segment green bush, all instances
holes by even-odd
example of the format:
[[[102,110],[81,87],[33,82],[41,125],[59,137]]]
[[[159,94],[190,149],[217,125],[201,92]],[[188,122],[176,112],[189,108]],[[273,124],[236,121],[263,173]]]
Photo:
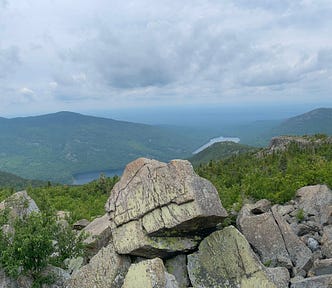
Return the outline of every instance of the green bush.
[[[22,219],[17,218],[14,224],[14,232],[11,233],[0,230],[0,261],[1,265],[9,276],[16,278],[20,275],[27,275],[33,278],[34,282],[34,287],[41,287],[41,284],[50,280],[50,277],[44,276],[41,273],[48,264],[52,264],[63,267],[63,260],[67,258],[71,258],[83,255],[84,251],[84,247],[83,242],[84,238],[83,234],[77,235],[69,228],[57,223],[54,216],[50,213],[38,213],[34,212]],[[2,215],[1,219],[5,219],[6,215]]]

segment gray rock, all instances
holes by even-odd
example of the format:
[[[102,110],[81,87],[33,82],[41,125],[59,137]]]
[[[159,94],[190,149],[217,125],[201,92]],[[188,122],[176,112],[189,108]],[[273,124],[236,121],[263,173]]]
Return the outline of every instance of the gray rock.
[[[324,243],[321,248],[322,252],[323,255],[328,258],[332,258],[332,241],[328,241]]]
[[[309,237],[307,241],[307,243],[308,247],[312,250],[310,251],[315,251],[319,249],[320,247],[320,246],[317,240],[313,238]]]
[[[290,275],[288,269],[284,267],[277,267],[273,268],[267,268],[268,274],[272,280],[276,285],[279,288],[283,288],[288,287],[290,279]]]
[[[330,259],[323,259],[321,260],[319,259],[315,261],[313,266],[311,270],[310,269],[311,275],[313,275],[317,275],[315,276],[330,274],[332,275],[332,258],[328,258]]]
[[[106,213],[104,216],[95,219],[85,227],[82,231],[88,235],[88,236],[84,241],[84,242],[87,246],[88,252],[88,257],[90,258],[96,254],[103,247],[107,246],[111,238],[111,233],[110,222]]]
[[[328,223],[325,222],[329,220],[328,213],[329,215],[330,207],[332,204],[332,191],[325,185],[316,185],[314,186],[307,186],[302,188],[297,191],[296,196],[298,199],[298,207],[303,210],[306,215],[310,216],[314,216],[316,222],[323,225]]]
[[[178,288],[178,286],[174,276],[167,273],[162,260],[158,258],[154,258],[154,259],[142,261],[136,264],[132,264],[127,274],[122,288],[138,288],[142,287],[147,288]]]
[[[293,265],[298,269],[303,269],[307,271],[309,267],[312,254],[311,250],[295,235],[290,226],[287,222],[283,220],[276,210],[276,206],[273,206],[271,210],[274,218],[280,230],[281,236],[282,234],[283,241]]]
[[[6,275],[3,269],[0,269],[0,288],[18,288],[16,281],[15,281]]]
[[[169,273],[175,276],[176,280],[178,284],[179,288],[184,288],[188,287],[190,283],[187,268],[187,259],[186,255],[180,254],[182,255],[177,255],[176,257],[168,259],[165,262],[165,266],[168,272]]]
[[[24,191],[20,191],[15,193],[9,197],[1,203],[0,204],[0,210],[7,208],[10,210],[10,215],[12,219],[13,220],[17,218],[17,217],[21,218],[25,216],[29,215],[33,212],[37,212],[36,213],[40,212],[40,211],[34,200],[29,196],[25,190]]]
[[[84,258],[82,257],[76,257],[78,258],[66,259],[65,259],[64,263],[66,266],[69,273],[71,274],[77,271],[83,266],[84,262]]]
[[[44,284],[43,283],[42,288],[63,288],[65,285],[66,281],[70,278],[70,274],[66,271],[58,267],[53,266],[49,265],[43,270],[42,275],[43,276],[52,276],[54,280],[55,281],[51,284]]]
[[[116,251],[120,254],[127,254],[144,257],[145,258],[154,258],[159,257],[164,258],[182,252],[188,252],[194,250],[198,245],[201,238],[197,236],[187,237],[151,237],[147,236],[141,225],[140,221],[132,221],[113,230],[113,240]]]
[[[184,160],[173,160],[168,164],[153,160],[140,158],[128,164],[120,180],[114,187],[110,197],[105,207],[116,227],[123,225],[133,220],[143,219],[142,224],[147,234],[157,236],[166,236],[170,233],[173,235],[178,234],[197,233],[201,230],[205,230],[209,228],[213,228],[227,216],[227,213],[222,206],[216,189],[210,182],[196,175],[190,163]]]
[[[214,287],[227,287],[231,288],[246,287],[278,287],[273,281],[273,276],[269,274],[268,270],[262,265],[257,257],[251,249],[249,244],[242,234],[234,226],[230,226],[220,231],[216,231],[204,239],[201,243],[198,251],[188,256],[188,273],[193,287],[207,288]]]
[[[107,287],[118,288],[122,287],[123,282],[130,265],[130,258],[127,256],[122,256],[117,254],[114,249],[112,242],[110,242],[108,246],[101,249],[91,260],[88,264],[84,266],[79,270],[73,273],[70,280],[66,283],[66,287],[71,288],[102,288]]]
[[[247,204],[242,207],[237,219],[237,226],[258,254],[262,262],[268,264],[273,267],[283,265],[286,267],[292,266],[289,254],[279,227],[273,216],[272,212],[267,212],[262,214],[256,215],[252,213],[254,205],[250,204]],[[278,260],[282,258],[282,263]]]
[[[323,275],[321,276],[311,277],[297,281],[293,281],[291,285],[291,288],[331,288],[332,286],[332,275]]]

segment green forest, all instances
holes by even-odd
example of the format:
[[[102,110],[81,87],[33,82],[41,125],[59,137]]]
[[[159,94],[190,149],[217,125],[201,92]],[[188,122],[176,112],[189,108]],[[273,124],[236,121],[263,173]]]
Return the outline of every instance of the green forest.
[[[332,147],[329,137],[322,135],[307,137],[312,142],[308,145],[300,145],[294,142],[287,146],[285,150],[271,151],[268,149],[263,149],[258,152],[250,152],[239,155],[234,155],[229,158],[218,161],[211,160],[208,164],[203,164],[196,167],[196,170],[199,175],[211,181],[216,187],[219,193],[223,206],[228,209],[234,208],[235,203],[238,210],[245,200],[256,200],[265,198],[270,200],[274,203],[283,203],[292,199],[298,189],[306,185],[325,184],[332,187]]]

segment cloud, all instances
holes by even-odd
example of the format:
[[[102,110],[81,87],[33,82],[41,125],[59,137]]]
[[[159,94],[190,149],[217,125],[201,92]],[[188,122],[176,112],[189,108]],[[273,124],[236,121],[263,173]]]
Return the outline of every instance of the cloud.
[[[131,1],[99,0],[95,2],[81,0],[79,6],[71,1],[60,0],[12,1],[0,13],[0,79],[4,100],[22,96],[21,86],[33,91],[34,107],[44,107],[46,97],[55,109],[74,103],[91,108],[122,106],[206,103],[240,103],[266,101],[290,101],[292,95],[294,101],[305,98],[313,102],[326,101],[331,93],[330,80],[332,76],[331,65],[332,38],[328,36],[332,28],[332,2],[328,0],[286,0],[274,1],[260,0],[218,1],[182,0],[159,1],[145,0]]]
[[[34,91],[26,87],[24,87],[20,89],[19,92],[24,95],[28,96],[32,96],[35,95]]]

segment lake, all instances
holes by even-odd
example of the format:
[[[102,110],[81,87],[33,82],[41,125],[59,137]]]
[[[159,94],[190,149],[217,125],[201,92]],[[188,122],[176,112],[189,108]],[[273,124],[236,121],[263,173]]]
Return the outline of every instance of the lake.
[[[240,142],[240,138],[234,137],[225,137],[221,136],[219,137],[213,138],[209,140],[210,141],[200,147],[191,154],[196,154],[202,151],[210,146],[215,143],[228,141],[238,143]]]
[[[103,174],[108,177],[112,177],[116,175],[119,176],[121,176],[124,170],[125,169],[115,169],[111,170],[95,171],[83,173],[78,173],[73,175],[73,185],[81,185],[90,182],[99,178],[101,174]]]

